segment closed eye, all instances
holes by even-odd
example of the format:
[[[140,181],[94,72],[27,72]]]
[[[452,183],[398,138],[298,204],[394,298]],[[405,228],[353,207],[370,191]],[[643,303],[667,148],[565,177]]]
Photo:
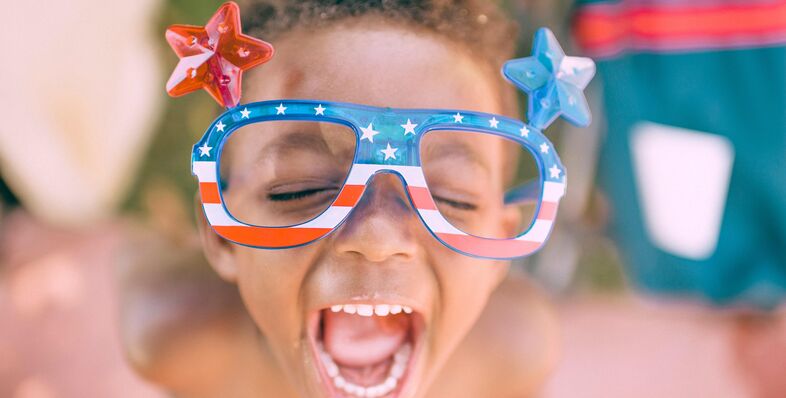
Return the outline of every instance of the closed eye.
[[[314,189],[311,189],[299,191],[287,192],[271,194],[268,194],[268,199],[272,201],[294,201],[312,196],[321,193],[331,191],[335,191],[335,188],[318,188]]]
[[[477,206],[473,204],[467,202],[457,201],[438,196],[432,196],[436,202],[440,202],[448,205],[456,209],[461,210],[472,211],[477,210]]]

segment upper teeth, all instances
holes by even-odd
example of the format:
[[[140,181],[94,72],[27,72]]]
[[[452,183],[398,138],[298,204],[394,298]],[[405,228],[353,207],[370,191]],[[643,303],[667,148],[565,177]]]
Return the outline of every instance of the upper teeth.
[[[380,316],[386,316],[389,314],[397,314],[403,311],[409,315],[413,312],[412,308],[408,306],[395,304],[379,304],[375,305],[367,304],[338,304],[330,307],[332,312],[340,312],[342,311],[349,314],[356,314],[368,317],[375,315]]]

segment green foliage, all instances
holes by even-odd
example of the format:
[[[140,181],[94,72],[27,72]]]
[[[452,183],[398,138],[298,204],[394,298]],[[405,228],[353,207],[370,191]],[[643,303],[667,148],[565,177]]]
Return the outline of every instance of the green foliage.
[[[164,109],[155,131],[153,139],[124,206],[125,210],[135,213],[144,212],[144,198],[152,187],[164,185],[172,188],[182,200],[182,205],[188,209],[188,214],[192,214],[193,200],[197,187],[190,170],[191,147],[203,134],[205,129],[221,110],[207,94],[186,96],[174,99],[167,96],[165,92],[165,81],[161,81],[161,95],[167,98],[161,102]],[[222,2],[213,0],[169,0],[162,8],[160,21],[153,36],[160,37],[159,57],[165,80],[178,61],[164,39],[165,28],[174,23],[183,23],[199,25],[204,24]]]

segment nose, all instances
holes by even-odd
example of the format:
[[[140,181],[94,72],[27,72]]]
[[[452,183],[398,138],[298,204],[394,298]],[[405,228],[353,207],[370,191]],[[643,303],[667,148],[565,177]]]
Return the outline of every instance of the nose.
[[[339,255],[360,258],[370,262],[383,262],[392,258],[410,259],[416,255],[417,245],[416,229],[418,222],[417,214],[410,204],[402,182],[397,175],[388,172],[374,175],[367,185],[363,195],[344,224],[335,231],[333,238],[335,250]]]

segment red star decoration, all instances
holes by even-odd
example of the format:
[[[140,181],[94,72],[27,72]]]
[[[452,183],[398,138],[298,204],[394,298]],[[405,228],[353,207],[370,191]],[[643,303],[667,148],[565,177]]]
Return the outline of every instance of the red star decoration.
[[[211,96],[223,106],[229,108],[237,106],[240,100],[242,72],[266,62],[273,57],[274,50],[272,45],[264,41],[242,34],[238,5],[233,2],[227,2],[219,8],[204,27],[188,25],[172,25],[166,32],[166,39],[180,60],[167,83],[167,92],[174,97],[181,96],[202,88],[209,92]]]

